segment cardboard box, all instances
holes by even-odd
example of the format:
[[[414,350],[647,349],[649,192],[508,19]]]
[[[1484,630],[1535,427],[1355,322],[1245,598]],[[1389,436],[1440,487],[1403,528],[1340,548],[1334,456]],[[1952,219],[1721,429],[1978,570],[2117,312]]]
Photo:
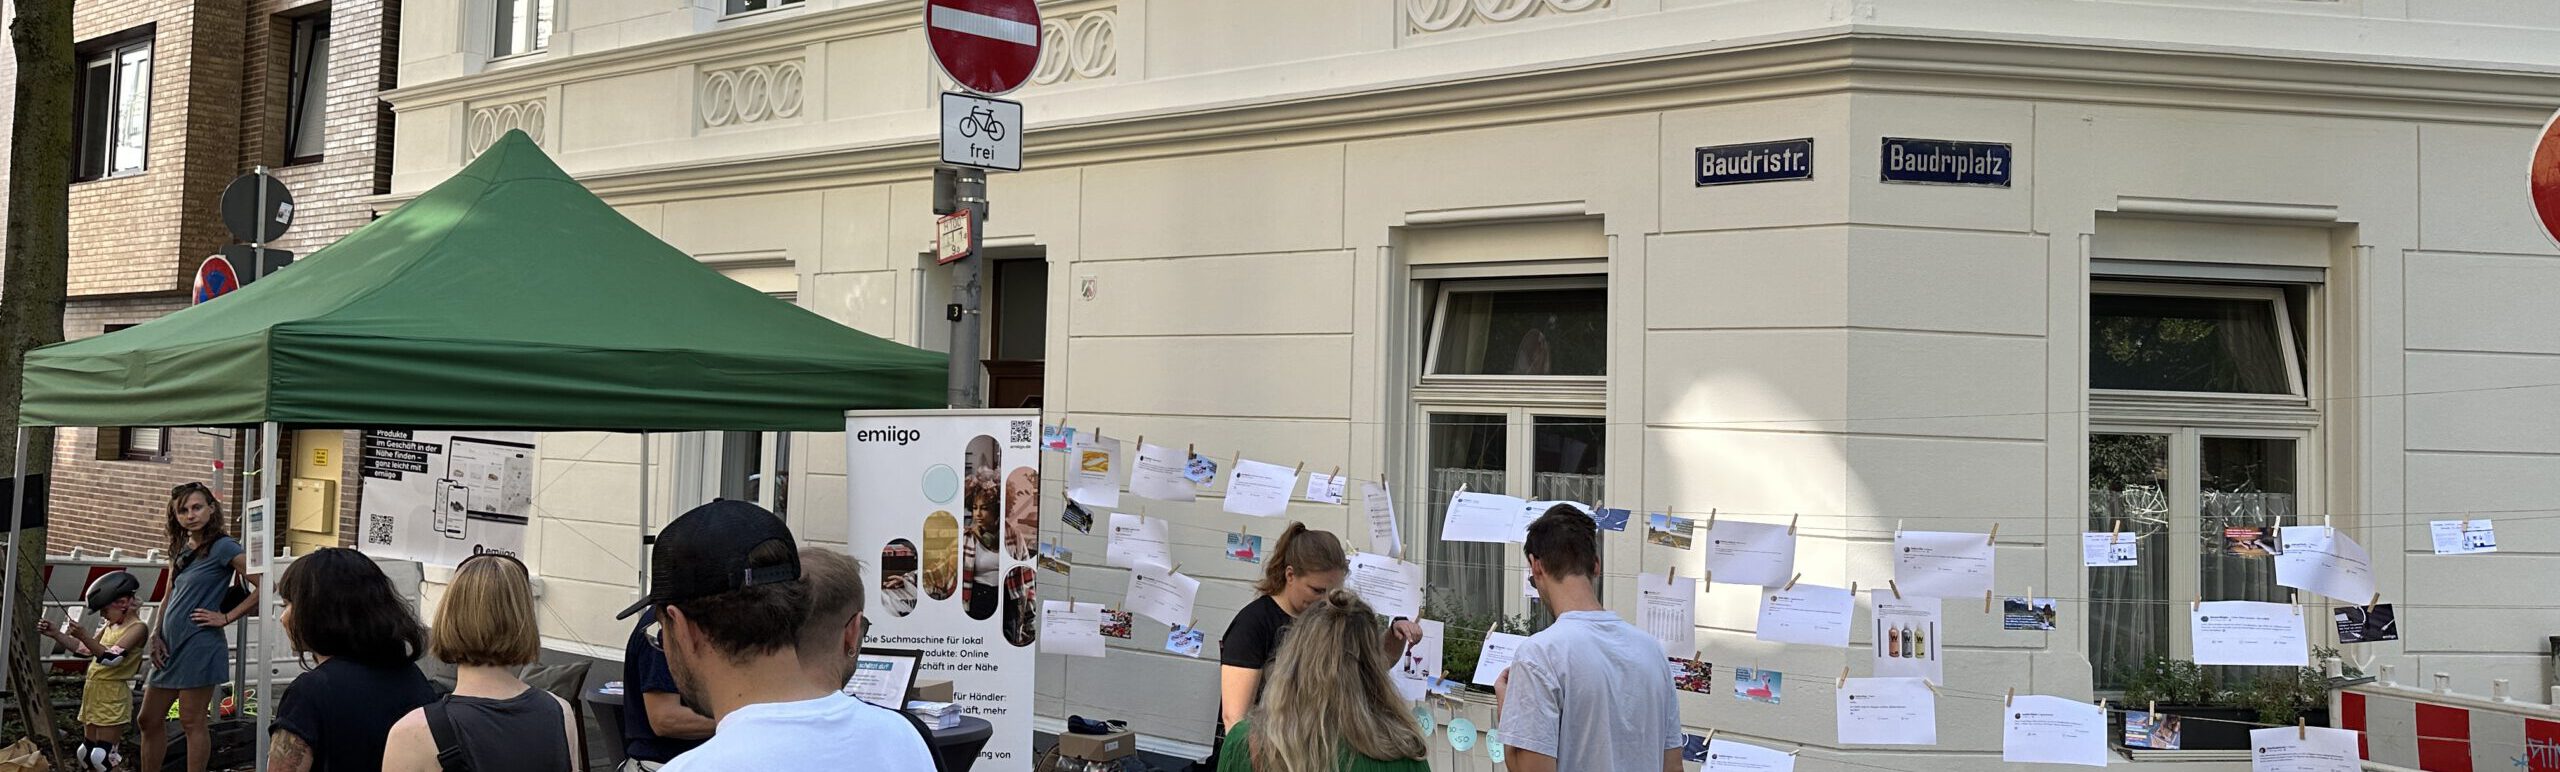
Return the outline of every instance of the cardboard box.
[[[1063,756],[1088,761],[1112,761],[1134,755],[1136,751],[1134,731],[1122,731],[1110,734],[1096,735],[1065,733],[1057,735],[1057,752]]]
[[[951,682],[947,680],[919,680],[915,681],[906,697],[907,702],[953,702],[953,690]]]

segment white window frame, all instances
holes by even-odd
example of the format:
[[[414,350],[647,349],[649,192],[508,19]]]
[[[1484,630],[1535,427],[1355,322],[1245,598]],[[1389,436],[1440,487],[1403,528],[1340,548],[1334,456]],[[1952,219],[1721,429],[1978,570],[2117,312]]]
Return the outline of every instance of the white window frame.
[[[104,127],[83,125],[75,114],[73,137],[75,160],[80,163],[74,181],[98,180],[142,174],[149,169],[149,137],[152,102],[151,83],[158,74],[153,37],[146,37],[94,50],[79,57],[74,93],[83,95],[91,69],[103,67],[107,70],[108,88]],[[127,55],[137,51],[142,52],[144,72],[138,114],[129,115],[122,109],[128,92],[126,81]],[[130,167],[123,167],[124,154],[118,141],[128,117],[140,119],[143,143]],[[104,155],[95,174],[89,174],[85,162],[89,159],[77,157],[86,145],[85,131],[104,130],[101,151]]]
[[[807,7],[807,0],[771,0],[771,5],[765,8],[752,10],[731,10],[731,6],[741,0],[721,0],[723,21],[749,18],[799,9]]]
[[[2091,282],[2090,295],[2119,295],[2264,301],[2270,303],[2286,372],[2288,394],[2107,389],[2089,388],[2092,395],[2118,396],[2146,400],[2189,400],[2243,403],[2302,404],[2309,399],[2302,358],[2297,350],[2297,335],[2285,293],[2281,288],[2267,286],[2162,284],[2108,281]]]
[[[557,0],[493,0],[487,7],[492,23],[491,62],[542,53],[547,50],[551,34],[557,31]],[[516,28],[506,14],[511,5],[527,9],[522,28]],[[556,28],[546,30],[546,20]]]
[[[2162,283],[2093,279],[2083,301],[2084,321],[2096,295],[2137,295],[2258,300],[2271,304],[2291,394],[2100,389],[2083,384],[2090,408],[2077,473],[2082,491],[2089,489],[2088,438],[2100,434],[2158,435],[2168,437],[2169,490],[2163,491],[2169,505],[2167,547],[2171,628],[2169,656],[2192,660],[2191,630],[2175,621],[2188,610],[2179,600],[2201,597],[2201,441],[2206,438],[2277,439],[2293,441],[2295,469],[2295,515],[2298,522],[2313,522],[2328,512],[2329,476],[2326,426],[2318,402],[2323,392],[2324,340],[2313,332],[2323,329],[2325,284],[2298,284],[2306,311],[2297,330],[2286,287],[2257,284]],[[2335,645],[2335,630],[2316,619],[2309,626],[2315,645]],[[2293,596],[2306,615],[2326,616],[2318,598],[2299,591]],[[2093,667],[2102,669],[2126,664],[2092,660]],[[2086,567],[2086,573],[2110,570]]]
[[[1607,376],[1433,375],[1453,294],[1472,292],[1608,288],[1607,265],[1601,261],[1578,261],[1572,265],[1547,267],[1557,275],[1488,277],[1505,266],[1436,265],[1411,269],[1411,302],[1427,305],[1411,314],[1406,334],[1426,334],[1412,363],[1404,401],[1412,428],[1403,463],[1411,489],[1399,495],[1404,518],[1403,535],[1408,553],[1430,559],[1434,547],[1429,541],[1430,520],[1443,514],[1430,508],[1435,497],[1430,485],[1432,414],[1498,414],[1504,416],[1504,491],[1473,491],[1532,498],[1534,481],[1536,419],[1541,416],[1607,418]],[[1521,588],[1527,569],[1525,557],[1518,549],[1505,550],[1500,608],[1506,616],[1527,614],[1532,610]],[[1623,557],[1603,551],[1603,564]]]

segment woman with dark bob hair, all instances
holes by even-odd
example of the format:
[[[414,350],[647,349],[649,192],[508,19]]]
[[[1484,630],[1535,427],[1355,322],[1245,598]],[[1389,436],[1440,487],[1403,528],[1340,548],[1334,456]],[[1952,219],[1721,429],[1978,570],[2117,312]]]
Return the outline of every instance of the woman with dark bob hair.
[[[409,711],[433,701],[436,695],[414,661],[426,650],[426,630],[371,559],[353,549],[325,548],[293,560],[279,581],[280,621],[294,649],[308,669],[285,691],[271,734],[270,772],[379,772],[387,736],[394,724]]]

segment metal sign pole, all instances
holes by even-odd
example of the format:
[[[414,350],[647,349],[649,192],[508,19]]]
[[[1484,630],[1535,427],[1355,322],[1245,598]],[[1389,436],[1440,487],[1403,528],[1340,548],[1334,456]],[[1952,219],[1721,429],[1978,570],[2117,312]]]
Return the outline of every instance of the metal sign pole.
[[[948,379],[948,400],[952,408],[982,408],[979,348],[981,335],[980,280],[983,257],[983,233],[988,207],[985,170],[965,167],[960,169],[955,187],[959,204],[967,209],[970,222],[967,256],[953,264],[952,285],[950,360]]]
[[[266,251],[264,246],[269,234],[267,233],[272,216],[269,212],[270,203],[267,193],[268,168],[258,164],[253,172],[258,179],[257,222],[254,228],[255,237],[252,241],[253,258],[250,270],[252,278],[262,278],[266,271]],[[265,763],[262,755],[260,759],[261,767]]]
[[[277,481],[276,464],[279,459],[276,422],[266,422],[261,429],[260,455],[258,466],[261,502],[259,522],[251,523],[255,546],[250,555],[250,571],[257,578],[257,624],[263,625],[273,618],[275,594],[272,590],[274,583],[267,569],[272,563]],[[266,639],[263,626],[257,639],[259,659],[257,698],[259,702],[255,722],[255,757],[257,769],[267,769],[273,673],[272,662],[265,654]],[[243,696],[234,703],[240,709],[246,709],[249,701]]]

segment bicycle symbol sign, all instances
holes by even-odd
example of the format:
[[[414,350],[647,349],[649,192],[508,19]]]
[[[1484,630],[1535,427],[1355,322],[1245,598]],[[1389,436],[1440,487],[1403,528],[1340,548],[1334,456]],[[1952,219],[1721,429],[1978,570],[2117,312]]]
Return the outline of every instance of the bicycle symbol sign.
[[[947,164],[1017,172],[1021,167],[1022,108],[1021,103],[966,94],[946,92],[941,97],[941,141],[942,161]]]

